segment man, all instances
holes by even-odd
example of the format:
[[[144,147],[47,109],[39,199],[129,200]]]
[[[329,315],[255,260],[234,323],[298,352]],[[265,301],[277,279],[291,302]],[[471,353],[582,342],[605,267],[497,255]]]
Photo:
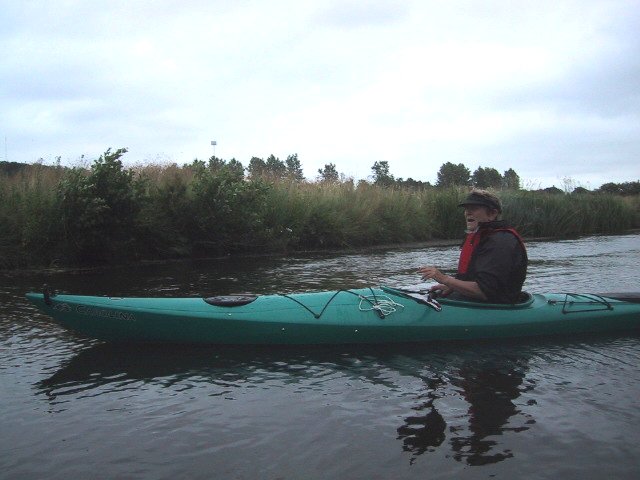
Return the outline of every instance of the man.
[[[433,266],[421,267],[418,271],[424,280],[431,279],[439,283],[430,290],[441,290],[441,295],[456,299],[460,299],[511,304],[518,303],[526,274],[528,260],[525,246],[518,232],[503,221],[498,219],[502,211],[500,199],[489,192],[482,190],[473,190],[459,206],[463,207],[467,230],[467,234],[461,250],[457,274],[453,277],[445,274]]]

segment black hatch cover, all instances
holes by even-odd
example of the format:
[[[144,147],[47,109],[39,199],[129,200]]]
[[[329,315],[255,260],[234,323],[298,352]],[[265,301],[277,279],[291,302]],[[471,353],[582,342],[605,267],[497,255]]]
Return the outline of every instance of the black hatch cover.
[[[227,295],[225,296],[217,296],[204,298],[204,301],[211,305],[218,306],[240,306],[248,304],[254,301],[258,298],[258,295]]]

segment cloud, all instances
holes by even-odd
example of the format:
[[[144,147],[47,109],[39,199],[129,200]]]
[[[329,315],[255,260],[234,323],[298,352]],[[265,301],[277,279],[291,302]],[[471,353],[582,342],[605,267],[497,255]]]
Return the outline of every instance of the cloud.
[[[372,26],[376,27],[394,24],[405,18],[408,13],[407,3],[390,0],[375,0],[366,2],[354,0],[343,0],[337,1],[333,0],[316,15],[320,22],[332,27],[344,28],[349,29],[368,27]]]
[[[218,140],[216,154],[246,162],[253,156],[298,154],[309,177],[327,163],[335,163],[340,171],[361,179],[369,175],[374,161],[389,160],[393,175],[433,181],[440,165],[448,161],[505,170],[513,167],[522,177],[545,183],[569,176],[587,181],[620,181],[640,178],[637,160],[640,153],[638,77],[640,70],[639,10],[633,1],[570,0],[530,2],[476,1],[336,1],[328,3],[281,1],[113,2],[52,1],[13,2],[1,0],[0,45],[4,55],[0,76],[0,134],[7,139],[7,160],[29,161],[58,154],[71,161],[83,154],[96,157],[109,147],[129,147],[131,163],[161,157],[181,163],[212,155],[210,140]]]

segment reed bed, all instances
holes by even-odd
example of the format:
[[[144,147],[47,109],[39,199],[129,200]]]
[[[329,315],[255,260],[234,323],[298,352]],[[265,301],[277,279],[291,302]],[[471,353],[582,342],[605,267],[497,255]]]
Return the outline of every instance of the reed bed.
[[[141,260],[208,256],[240,252],[287,252],[314,249],[338,249],[460,238],[464,229],[462,212],[457,206],[467,189],[428,188],[419,190],[377,186],[363,182],[316,183],[258,178],[247,180],[242,172],[223,166],[195,162],[191,165],[148,165],[125,169],[119,159],[124,151],[108,152],[89,168],[69,168],[34,166],[17,174],[0,176],[0,268],[38,267],[56,265],[95,264]],[[619,233],[638,226],[639,201],[637,197],[627,198],[606,194],[555,194],[519,190],[500,192],[504,205],[504,217],[527,237],[567,238],[588,234]]]
[[[623,198],[616,195],[583,193],[579,194],[558,194],[542,192],[518,191],[516,192],[506,192],[502,194],[505,216],[513,224],[517,226],[523,235],[530,237],[542,237],[561,238],[574,237],[587,234],[619,233],[635,227],[635,212]]]

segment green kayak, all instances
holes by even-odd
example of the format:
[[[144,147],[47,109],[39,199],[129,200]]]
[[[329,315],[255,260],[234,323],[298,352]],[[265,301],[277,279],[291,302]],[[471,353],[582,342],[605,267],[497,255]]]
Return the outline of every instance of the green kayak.
[[[201,298],[122,298],[53,294],[48,291],[27,294],[28,299],[63,326],[87,336],[108,341],[228,344],[327,344],[416,342],[607,331],[634,329],[640,326],[640,294],[527,294],[520,304],[502,305],[441,299],[435,302],[427,293],[384,287],[308,293],[254,296],[250,295]]]

